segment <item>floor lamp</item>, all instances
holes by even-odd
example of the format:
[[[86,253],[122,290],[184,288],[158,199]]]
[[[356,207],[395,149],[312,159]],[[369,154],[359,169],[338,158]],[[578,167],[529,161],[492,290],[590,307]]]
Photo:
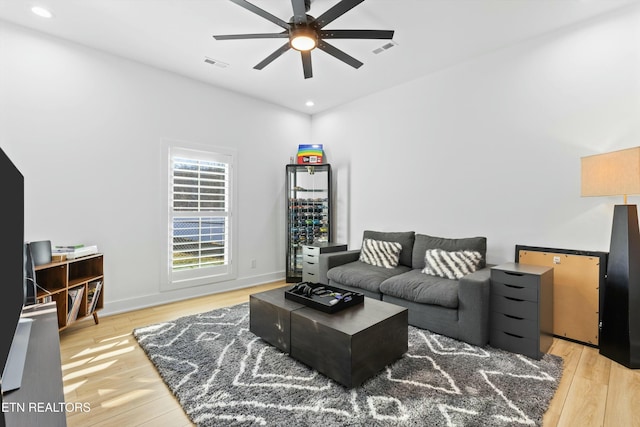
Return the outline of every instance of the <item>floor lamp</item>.
[[[627,204],[627,194],[640,194],[640,146],[613,152],[585,157],[581,158],[581,196],[624,196],[624,205],[615,205],[607,270],[607,275],[601,296],[600,319],[599,350],[601,354],[629,368],[640,368],[640,237],[637,206]]]

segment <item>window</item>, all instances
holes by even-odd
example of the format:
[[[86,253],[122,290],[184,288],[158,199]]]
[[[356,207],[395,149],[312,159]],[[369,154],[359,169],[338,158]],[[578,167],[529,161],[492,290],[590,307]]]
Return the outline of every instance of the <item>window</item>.
[[[200,285],[235,278],[232,253],[233,244],[233,187],[234,153],[223,150],[209,151],[201,148],[198,149],[170,146],[168,162],[169,166],[168,183],[168,225],[167,244],[168,284],[170,288]]]

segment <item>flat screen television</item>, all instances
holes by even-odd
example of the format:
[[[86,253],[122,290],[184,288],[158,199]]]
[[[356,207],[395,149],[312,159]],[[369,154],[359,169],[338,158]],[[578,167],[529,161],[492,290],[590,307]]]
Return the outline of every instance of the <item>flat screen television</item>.
[[[3,189],[3,205],[0,211],[4,226],[2,234],[2,241],[0,255],[0,318],[2,323],[0,327],[0,371],[2,375],[0,383],[3,393],[8,391],[8,377],[20,370],[20,379],[29,338],[30,324],[21,320],[21,315],[25,300],[25,262],[24,225],[24,179],[21,173],[7,156],[4,151],[0,148],[0,179]],[[12,363],[7,367],[8,361]],[[24,327],[25,323],[29,326]]]

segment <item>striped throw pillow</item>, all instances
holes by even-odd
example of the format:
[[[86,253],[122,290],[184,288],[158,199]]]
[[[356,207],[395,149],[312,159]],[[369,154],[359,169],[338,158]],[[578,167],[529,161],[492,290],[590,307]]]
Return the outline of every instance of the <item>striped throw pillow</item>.
[[[368,264],[381,267],[389,268],[393,268],[397,266],[399,261],[399,256],[403,246],[397,242],[393,242],[383,241],[366,238],[363,241],[359,260]]]
[[[439,249],[431,249],[426,251],[425,260],[426,266],[421,272],[431,275],[451,279],[458,279],[477,270],[482,258],[480,252],[467,250],[461,251],[449,252]]]

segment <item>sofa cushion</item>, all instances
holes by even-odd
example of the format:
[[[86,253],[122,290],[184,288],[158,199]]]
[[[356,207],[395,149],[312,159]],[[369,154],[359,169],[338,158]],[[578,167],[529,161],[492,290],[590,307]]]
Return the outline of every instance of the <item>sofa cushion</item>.
[[[447,251],[461,251],[465,250],[478,251],[482,257],[478,267],[483,269],[486,265],[486,238],[482,237],[460,238],[456,239],[436,237],[422,234],[415,234],[415,244],[413,249],[412,264],[412,268],[421,270],[425,268],[425,259],[426,251],[430,249],[439,249]]]
[[[380,292],[384,294],[418,303],[437,305],[454,309],[458,307],[458,290],[459,284],[458,280],[453,280],[425,274],[419,270],[415,269],[402,274],[391,277],[380,284]]]
[[[377,240],[393,242],[399,242],[402,246],[399,258],[399,265],[403,265],[408,267],[412,267],[412,256],[415,238],[415,232],[412,231],[408,232],[382,232],[367,230],[363,232],[363,240],[367,238]],[[424,257],[424,251],[421,256]]]
[[[397,266],[399,261],[399,255],[402,248],[401,244],[397,242],[390,242],[371,239],[367,238],[363,240],[359,260],[368,264],[375,266],[389,268],[393,268]]]
[[[421,272],[431,275],[452,279],[458,279],[477,270],[481,259],[481,254],[477,251],[456,251],[450,252],[439,249],[430,249],[426,251],[425,262],[426,266]]]
[[[392,268],[377,267],[360,261],[355,261],[343,265],[332,268],[327,272],[327,277],[338,286],[342,284],[353,287],[359,288],[378,293],[380,292],[380,284],[392,276],[404,273],[411,269],[405,266],[399,266]]]

